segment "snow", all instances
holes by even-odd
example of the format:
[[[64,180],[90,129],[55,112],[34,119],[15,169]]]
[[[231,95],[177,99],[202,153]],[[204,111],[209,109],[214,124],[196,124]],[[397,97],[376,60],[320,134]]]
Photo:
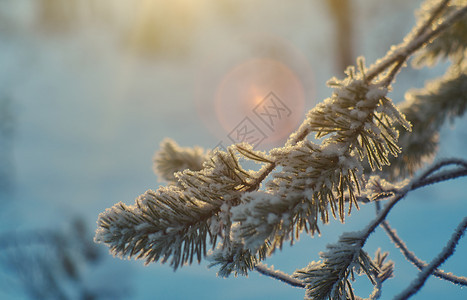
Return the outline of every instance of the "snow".
[[[378,100],[386,96],[388,92],[388,89],[383,87],[380,87],[376,85],[374,85],[370,87],[366,94],[366,98],[374,100]]]

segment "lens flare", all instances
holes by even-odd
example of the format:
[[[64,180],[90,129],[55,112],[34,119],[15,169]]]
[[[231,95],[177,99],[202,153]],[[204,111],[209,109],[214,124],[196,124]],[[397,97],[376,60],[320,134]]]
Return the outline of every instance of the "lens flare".
[[[260,34],[223,42],[223,47],[213,49],[213,54],[200,64],[200,72],[197,79],[195,95],[199,116],[206,126],[220,141],[224,146],[245,141],[249,142],[258,148],[265,149],[283,144],[288,137],[298,126],[304,117],[305,107],[313,106],[314,89],[312,72],[307,59],[294,47],[282,39]]]
[[[249,117],[267,137],[266,142],[273,143],[284,140],[296,127],[302,118],[305,103],[303,86],[293,71],[281,62],[271,59],[260,58],[249,60],[235,67],[225,75],[217,90],[214,102],[216,118],[226,133],[231,132],[245,117]],[[275,102],[267,97],[272,92],[277,98]]]

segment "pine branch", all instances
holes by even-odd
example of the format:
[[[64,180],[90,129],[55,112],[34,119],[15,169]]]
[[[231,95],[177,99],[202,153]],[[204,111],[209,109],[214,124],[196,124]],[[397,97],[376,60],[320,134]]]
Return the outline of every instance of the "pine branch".
[[[367,239],[371,234],[386,218],[392,208],[402,199],[406,196],[408,192],[412,191],[425,186],[465,176],[467,176],[467,169],[459,169],[461,170],[456,170],[444,172],[440,174],[434,175],[428,178],[424,178],[424,175],[420,176],[420,179],[413,180],[403,188],[399,190],[395,191],[389,202],[388,202],[384,208],[377,216],[367,227],[365,230],[365,239]]]
[[[365,299],[357,296],[354,298],[357,300],[376,300],[380,298],[382,293],[382,285],[384,281],[388,279],[393,277],[394,262],[390,261],[385,262],[385,260],[390,253],[386,252],[382,254],[380,249],[378,248],[375,254],[373,261],[380,271],[375,277],[376,284],[374,285],[373,290],[369,297]]]
[[[420,178],[421,179],[425,179],[429,176],[435,173],[441,169],[447,166],[453,165],[457,166],[462,167],[467,170],[467,161],[466,161],[459,159],[453,158],[451,159],[446,159],[439,162],[428,168],[423,174]]]
[[[433,23],[427,23],[432,19],[431,17],[427,18],[423,24],[413,30],[404,40],[404,42],[394,47],[388,52],[384,58],[377,61],[375,65],[371,66],[367,74],[366,80],[370,81],[381,74],[392,65],[401,62],[403,62],[416,51],[422,47],[429,41],[447,29],[466,15],[467,11],[467,6],[464,6],[449,15],[433,29],[427,30],[421,30],[418,28],[427,28],[431,27]],[[432,13],[433,15],[438,14],[438,10],[435,9]],[[447,4],[443,2],[440,3],[440,7]]]
[[[460,224],[459,224],[451,238],[447,243],[442,252],[427,266],[420,272],[418,276],[405,290],[395,297],[395,299],[400,300],[408,299],[411,296],[417,293],[422,287],[430,275],[432,275],[437,268],[442,264],[453,254],[458,243],[464,234],[467,228],[467,217],[465,217]]]
[[[297,277],[307,284],[307,296],[318,299],[341,299],[337,297],[349,297],[353,294],[348,277],[352,269],[356,262],[356,256],[361,254],[362,249],[370,235],[385,221],[392,208],[411,191],[435,183],[460,177],[461,176],[467,176],[466,162],[454,161],[464,168],[443,172],[435,172],[448,164],[438,163],[438,170],[431,168],[401,188],[396,189],[392,186],[388,187],[392,192],[389,202],[386,205],[368,225],[362,231],[351,233],[345,233],[339,238],[339,242],[330,246],[328,251],[321,255],[324,259],[324,263],[312,263],[307,267],[297,272]],[[386,191],[380,186],[373,188],[369,185],[369,189]],[[375,283],[374,277],[366,272],[371,281]]]
[[[420,270],[421,270],[428,265],[425,262],[421,260],[412,252],[408,248],[405,244],[403,240],[398,236],[396,231],[391,228],[387,220],[386,220],[381,223],[381,225],[391,240],[400,250],[407,260],[411,262]],[[445,167],[453,165],[462,167],[467,170],[467,162],[459,159],[446,159],[435,164],[429,168],[420,176],[420,180],[424,180],[426,179],[440,170]],[[467,285],[467,278],[463,277],[457,276],[451,273],[447,273],[442,270],[435,269],[433,275],[440,278],[451,282],[455,284],[463,285]],[[380,209],[380,202],[375,202],[376,206],[376,212],[379,213]],[[459,171],[455,172],[451,171],[452,177],[459,173]],[[389,191],[387,190],[383,193],[391,192],[389,193],[394,193],[393,189]],[[428,184],[429,180],[423,183]]]
[[[380,249],[378,249],[373,260],[374,265],[376,265],[380,271],[379,273],[375,273],[375,278],[376,284],[373,291],[368,300],[374,300],[378,299],[381,295],[381,291],[382,283],[389,278],[393,277],[393,272],[394,264],[392,261],[384,262],[387,257],[388,253],[381,254]],[[259,263],[255,266],[255,270],[264,275],[283,282],[294,287],[302,288],[306,288],[306,285],[301,281],[279,270],[275,270],[273,266],[269,267],[266,264]],[[358,296],[354,298],[364,300]]]
[[[380,224],[385,220],[390,211],[399,201],[405,197],[408,192],[433,184],[465,176],[467,176],[467,162],[459,160],[455,160],[456,164],[465,167],[459,169],[436,173],[434,172],[439,170],[445,166],[451,164],[451,159],[445,163],[441,162],[437,164],[437,168],[430,168],[424,172],[417,178],[412,180],[402,188],[397,190],[392,190],[392,195],[391,199],[384,208],[377,216],[377,218],[370,223],[365,231],[367,238],[376,228]]]
[[[410,191],[433,184],[465,176],[467,176],[467,162],[460,159],[448,159],[439,162],[431,167],[421,174],[417,180],[413,180],[413,184],[411,186]],[[394,196],[401,192],[400,184],[406,185],[407,179],[397,184],[392,184],[383,179],[378,176],[372,176],[368,182],[366,189],[358,199],[358,201],[363,203],[376,202],[377,212],[380,213],[380,203],[377,201]],[[459,166],[456,169],[447,171],[439,172],[443,167],[454,165]]]
[[[467,7],[453,14],[443,23],[433,30],[427,32],[427,28],[431,26],[433,21],[439,14],[449,1],[444,0],[439,4],[439,8],[435,10],[431,16],[420,26],[404,38],[404,42],[387,53],[385,57],[377,62],[371,67],[366,76],[366,81],[369,82],[374,78],[385,72],[391,65],[396,64],[396,66],[385,80],[381,81],[383,86],[389,86],[392,82],[398,70],[402,67],[405,60],[433,37],[447,29],[451,24],[465,15]],[[291,134],[285,146],[292,146],[306,138],[312,131],[308,126],[306,120],[304,121],[296,132]],[[270,165],[261,172],[257,182],[250,190],[254,190],[259,187],[260,182],[270,174],[276,167],[273,161]]]
[[[418,37],[423,34],[429,30],[433,23],[441,14],[447,7],[451,0],[443,0],[438,3],[438,5],[435,5],[427,1],[427,5],[433,5],[433,7],[427,8],[424,9],[425,12],[430,12],[428,13],[422,14],[420,18],[421,19],[425,18],[425,20],[421,22],[420,26],[414,30],[414,36]]]
[[[175,175],[178,180],[178,184],[165,187],[161,187],[156,191],[148,191],[137,199],[135,205],[130,206],[120,203],[100,214],[98,221],[98,228],[94,241],[107,244],[115,255],[122,257],[133,257],[146,259],[146,263],[160,260],[164,263],[170,259],[171,266],[176,269],[186,263],[192,263],[195,256],[199,262],[206,254],[208,247],[208,239],[214,249],[218,236],[225,238],[229,237],[230,231],[229,207],[235,204],[243,190],[247,185],[251,175],[240,167],[238,159],[230,146],[229,153],[218,151],[214,152],[201,171],[186,170]]]
[[[450,1],[451,0],[442,0],[438,5],[431,9],[429,15],[425,16],[425,20],[421,22],[419,26],[413,29],[410,35],[413,40],[420,37],[424,34],[426,34],[433,25],[433,23],[447,7]],[[404,64],[408,56],[405,57],[401,56],[395,63],[394,67],[391,69],[382,81],[384,85],[389,86],[393,82],[396,75]]]
[[[157,191],[148,191],[138,198],[135,205],[130,206],[120,203],[107,210],[99,216],[98,222],[99,228],[96,232],[95,241],[99,243],[104,243],[108,245],[112,253],[121,257],[132,257],[143,258],[149,263],[161,259],[164,263],[172,257],[170,264],[175,269],[187,262],[192,262],[195,255],[199,261],[207,252],[206,237],[214,238],[209,231],[209,225],[207,221],[211,216],[211,211],[221,205],[217,203],[201,203],[183,195],[183,191],[175,187],[161,188]]]
[[[447,28],[467,12],[467,6],[453,13],[434,29],[428,30],[427,25],[421,25],[426,29],[416,29],[404,43],[365,73],[363,63],[360,63],[360,72],[356,75],[352,69],[348,69],[348,78],[344,81],[335,80],[330,84],[336,87],[335,97],[319,105],[309,113],[306,121],[288,141],[285,147],[293,149],[299,140],[306,137],[312,131],[318,132],[318,137],[333,134],[323,142],[325,148],[328,144],[335,148],[348,149],[354,147],[361,157],[367,157],[372,168],[380,168],[384,165],[389,164],[387,157],[388,152],[396,155],[400,150],[396,145],[397,133],[391,130],[394,119],[408,127],[406,121],[385,96],[384,88],[389,85],[400,67],[407,58],[429,40]],[[317,193],[315,202],[317,207],[309,207],[303,197],[293,192],[293,187],[288,185],[289,178],[300,178],[306,174],[295,171],[286,176],[276,175],[276,183],[269,184],[270,193],[275,194],[281,189],[281,193],[294,194],[287,205],[281,203],[272,208],[274,204],[283,201],[284,197],[279,196],[280,200],[276,199],[270,195],[262,193],[249,193],[242,197],[242,203],[248,204],[248,208],[237,210],[234,214],[234,220],[241,223],[239,236],[250,245],[256,238],[263,239],[269,236],[275,246],[281,246],[284,239],[293,238],[292,229],[298,235],[300,231],[304,229],[313,233],[318,230],[316,222],[316,215],[321,214],[322,222],[327,222],[327,206],[329,202],[333,214],[338,216],[343,220],[343,211],[344,196],[340,187],[337,197],[325,191],[340,185],[341,179],[337,182],[331,184],[322,191],[320,185],[312,182],[309,186],[302,186],[303,191],[309,189]],[[254,227],[258,224],[245,224],[245,218],[267,220],[270,213],[274,214],[268,219],[275,219],[275,225],[264,228]],[[285,167],[276,154],[274,162],[264,168],[260,174],[261,181],[278,165]],[[382,82],[374,85],[367,83],[393,65],[397,64]],[[357,204],[351,187],[360,184],[349,179],[347,186],[352,197],[351,203]],[[377,112],[367,113],[385,105],[388,116],[380,116]],[[425,22],[432,22],[447,2],[442,2],[439,9]],[[373,99],[380,101],[373,104],[366,96],[369,91],[376,94]],[[362,122],[358,126],[353,123],[348,123],[353,117],[361,117]],[[369,109],[359,116],[354,107]],[[331,199],[339,198],[337,214],[334,209],[335,205]],[[353,115],[349,116],[347,110],[353,110]],[[259,187],[259,182],[255,181],[254,188]],[[292,214],[285,213],[292,208]],[[316,170],[326,173],[322,168]],[[306,206],[296,210],[299,205]],[[370,101],[366,105],[364,99]],[[372,125],[373,120],[377,126]],[[293,228],[288,229],[292,223]],[[361,106],[356,106],[359,101]],[[307,211],[304,215],[301,211]]]
[[[464,55],[463,53],[467,47],[467,40],[465,37],[464,33],[467,29],[467,18],[463,17],[455,21],[451,27],[438,36],[430,43],[423,47],[419,53],[415,57],[413,61],[414,66],[419,67],[426,65],[430,66],[434,65],[436,61],[440,59],[451,58],[454,62],[458,63],[463,59]],[[465,0],[457,0],[445,7],[445,9],[438,11],[441,20],[445,19],[451,13],[466,4]],[[424,8],[420,14],[420,19],[428,18],[427,14],[430,14],[438,9],[430,7],[431,3],[427,2],[424,6]]]
[[[374,170],[389,164],[389,155],[396,155],[401,151],[397,144],[398,132],[395,128],[395,122],[408,129],[410,125],[401,113],[387,97],[388,87],[409,56],[467,13],[467,5],[449,15],[433,29],[429,26],[415,34],[409,34],[407,40],[369,69],[365,69],[363,59],[358,60],[358,72],[353,68],[348,68],[346,80],[333,79],[329,82],[335,89],[332,97],[309,112],[308,116],[297,131],[289,137],[285,147],[271,151],[270,155],[263,155],[246,147],[229,147],[228,152],[216,151],[207,157],[200,152],[177,148],[173,142],[166,142],[166,146],[156,157],[159,174],[174,184],[145,193],[131,206],[120,203],[102,213],[99,217],[95,241],[107,244],[115,255],[142,258],[148,262],[160,260],[164,262],[169,260],[173,268],[192,262],[195,256],[199,262],[206,254],[209,245],[214,249],[220,236],[220,250],[214,253],[215,264],[221,264],[221,273],[226,276],[232,272],[244,274],[263,258],[267,249],[270,253],[277,247],[281,247],[284,240],[292,240],[304,230],[312,233],[319,230],[317,224],[318,216],[325,224],[328,220],[329,207],[333,216],[344,220],[346,199],[349,203],[349,213],[353,205],[358,206],[357,199],[362,183],[359,175],[362,168],[359,160],[366,159]],[[369,235],[386,217],[390,210],[416,183],[399,191],[378,218],[372,223],[361,240],[350,248],[362,248]],[[240,165],[235,151],[264,165],[259,172],[245,171]],[[465,175],[465,169],[455,173],[438,174],[419,181],[420,186]],[[366,255],[355,252],[348,267],[360,259],[363,271],[368,270]],[[346,281],[332,286],[332,293],[351,291]],[[316,145],[305,139],[313,131],[322,139],[321,145]],[[258,190],[265,179],[275,171],[272,181],[268,183],[265,191]],[[241,249],[239,242],[247,244],[246,248]],[[433,15],[431,23],[437,23]],[[193,169],[180,171],[185,168]]]
[[[400,136],[399,143],[403,150],[399,157],[391,159],[391,167],[387,171],[392,178],[404,177],[412,174],[423,165],[434,157],[437,151],[439,140],[439,132],[443,124],[456,118],[463,116],[467,108],[467,95],[466,91],[467,81],[467,73],[462,73],[450,72],[442,78],[427,84],[424,90],[409,91],[406,95],[406,101],[398,106],[401,110],[411,122],[413,126],[413,131],[410,135],[402,131]]]
[[[237,237],[242,239],[248,248],[253,250],[261,244],[261,240],[271,239],[273,247],[280,247],[285,240],[294,240],[302,230],[313,233],[319,230],[317,225],[318,215],[325,224],[329,219],[329,206],[333,216],[344,220],[344,206],[347,194],[350,200],[349,212],[353,205],[358,206],[356,195],[360,193],[361,180],[359,176],[361,169],[360,159],[366,158],[374,168],[380,168],[388,163],[388,154],[397,155],[399,149],[396,144],[397,134],[392,128],[395,121],[409,128],[410,126],[386,96],[387,89],[376,84],[364,83],[365,73],[362,61],[360,71],[356,74],[351,67],[348,71],[348,78],[342,81],[334,79],[330,84],[336,88],[333,96],[310,111],[307,118],[310,131],[316,132],[318,138],[326,136],[321,145],[314,144],[309,141],[299,142],[295,145],[273,150],[270,154],[276,164],[282,167],[281,171],[273,173],[274,179],[268,183],[266,192],[259,191],[247,193],[242,196],[242,204],[232,210],[234,221],[240,222],[240,226],[236,227]]]
[[[260,262],[260,261],[265,259],[267,250],[268,244],[263,245],[257,252],[253,253],[248,249],[244,249],[242,244],[235,242],[227,247],[219,246],[210,256],[211,263],[208,267],[220,266],[217,275],[223,277],[229,277],[232,272],[236,278],[239,275],[247,276],[250,270],[254,269]]]

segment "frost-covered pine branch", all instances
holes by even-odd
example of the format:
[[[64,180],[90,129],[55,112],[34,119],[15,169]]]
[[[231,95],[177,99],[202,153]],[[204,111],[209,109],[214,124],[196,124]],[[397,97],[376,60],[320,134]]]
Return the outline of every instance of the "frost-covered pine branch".
[[[401,155],[391,160],[392,167],[387,169],[393,178],[410,176],[426,163],[432,160],[437,152],[439,141],[439,131],[446,120],[453,122],[455,118],[463,116],[467,105],[467,61],[465,60],[467,48],[467,38],[465,34],[467,30],[467,17],[463,16],[455,21],[452,26],[443,31],[430,43],[417,52],[413,61],[413,66],[420,67],[426,65],[431,66],[441,59],[448,59],[453,63],[444,76],[430,82],[422,89],[409,91],[406,95],[406,100],[399,105],[400,110],[404,113],[413,126],[413,133],[408,134],[402,130],[399,145],[404,149]],[[427,1],[423,6],[418,15],[420,20],[426,20],[435,14],[440,16],[441,22],[467,4],[465,0],[442,1],[438,6],[434,5],[434,1]],[[451,3],[443,8],[442,4]]]
[[[345,299],[354,298],[353,291],[349,277],[357,266],[360,266],[355,270],[363,270],[375,287],[374,295],[379,294],[381,291],[377,288],[376,279],[380,270],[371,264],[365,265],[368,254],[362,249],[370,235],[375,231],[377,227],[383,224],[393,207],[401,200],[406,197],[409,192],[434,183],[452,179],[467,175],[467,168],[463,162],[463,166],[459,171],[458,169],[440,173],[435,173],[433,168],[429,169],[419,177],[407,182],[401,186],[386,184],[382,187],[381,182],[373,178],[368,187],[368,195],[374,195],[376,190],[385,193],[390,190],[391,194],[389,201],[385,206],[377,215],[363,230],[356,232],[344,233],[339,239],[338,243],[327,246],[328,251],[319,254],[324,262],[313,262],[305,268],[296,272],[295,277],[306,283],[307,295],[308,299]],[[449,255],[453,253],[455,245],[460,238],[459,236],[450,250]],[[429,274],[433,273],[434,268]],[[443,166],[442,162],[439,166]]]
[[[386,96],[388,91],[386,87],[365,82],[365,68],[360,60],[360,70],[357,74],[353,68],[349,68],[347,72],[348,77],[342,81],[334,79],[329,84],[335,87],[334,95],[310,111],[300,131],[315,132],[317,138],[325,137],[320,146],[306,139],[295,144],[272,150],[270,156],[274,163],[282,167],[280,171],[272,172],[273,180],[267,183],[265,191],[254,191],[242,195],[242,204],[232,210],[233,220],[240,223],[234,230],[237,237],[242,239],[247,247],[254,250],[269,239],[274,247],[281,247],[284,240],[292,240],[303,230],[313,233],[318,231],[318,217],[327,224],[330,214],[343,220],[345,215],[344,208],[346,194],[350,197],[349,213],[353,204],[358,207],[356,196],[360,192],[362,167],[360,160],[367,159],[372,168],[381,169],[383,165],[389,164],[388,154],[396,155],[400,151],[396,143],[398,133],[393,129],[395,123],[403,124],[409,130],[410,125]]]
[[[307,297],[315,299],[344,299],[356,297],[351,284],[355,274],[366,274],[375,288],[369,299],[380,298],[382,282],[392,276],[393,263],[383,263],[387,255],[377,254],[373,261],[363,248],[368,238],[386,219],[391,209],[412,190],[431,184],[467,175],[467,169],[462,162],[456,170],[442,171],[431,169],[420,176],[404,183],[403,187],[390,183],[378,176],[366,181],[363,166],[368,165],[371,171],[393,172],[398,177],[404,167],[411,173],[435,152],[436,136],[445,120],[462,115],[466,109],[464,92],[466,68],[452,68],[450,75],[420,91],[411,93],[406,103],[398,108],[389,97],[391,85],[401,69],[416,51],[421,50],[423,55],[447,56],[465,49],[462,42],[454,48],[444,48],[443,39],[454,39],[467,14],[467,1],[438,1],[427,1],[420,14],[418,25],[411,31],[400,45],[395,46],[382,58],[367,68],[363,58],[357,59],[357,67],[348,67],[345,79],[332,78],[327,84],[333,88],[332,95],[310,111],[297,131],[291,135],[285,145],[266,152],[257,151],[247,143],[229,146],[226,151],[217,150],[206,152],[199,148],[181,148],[171,140],[164,141],[154,159],[156,173],[169,184],[154,191],[150,190],[138,197],[132,206],[120,202],[99,215],[95,241],[106,244],[115,256],[143,258],[147,263],[156,261],[169,262],[174,269],[209,256],[212,266],[219,266],[219,276],[244,275],[255,269],[264,274],[296,286],[305,286]],[[302,232],[313,234],[332,217],[344,221],[345,215],[360,203],[379,201],[389,197],[386,205],[364,230],[346,234],[320,254],[322,261],[312,263],[294,274],[294,278],[265,267],[259,263],[287,242],[294,243]],[[244,157],[261,165],[259,171],[245,170],[239,159]],[[429,50],[430,43],[440,43],[442,51]],[[412,130],[412,123],[416,132],[399,137],[400,133]],[[411,145],[418,146],[420,150],[409,153]],[[313,141],[307,138],[312,132],[316,136]],[[419,146],[420,142],[428,142],[425,148]],[[394,159],[402,153],[402,161]]]
[[[447,58],[457,63],[461,62],[465,57],[464,53],[467,48],[467,40],[465,37],[465,33],[467,29],[467,18],[464,17],[459,19],[449,28],[444,31],[431,42],[421,49],[413,61],[414,65],[419,67],[425,65],[432,66],[441,59],[445,59]],[[426,20],[431,16],[441,14],[441,20],[445,19],[451,14],[466,4],[467,2],[463,0],[448,1],[444,0],[438,5],[435,4],[436,1],[426,1],[419,12],[418,15],[419,20]]]
[[[240,193],[247,187],[252,175],[241,167],[233,151],[230,147],[228,153],[216,151],[203,166],[203,170],[197,171],[185,170],[174,175],[178,180],[177,184],[161,187],[156,191],[148,191],[137,199],[135,204],[130,206],[120,203],[106,210],[99,218],[95,241],[108,244],[114,254],[123,257],[131,257],[144,258],[147,263],[160,260],[164,262],[169,260],[172,267],[176,269],[181,265],[192,262],[195,257],[199,261],[206,255],[208,248],[208,238],[211,245],[216,245],[217,236],[228,237],[224,241],[229,242],[230,221],[228,211],[230,205],[235,205],[239,198]]]
[[[452,123],[455,118],[464,116],[467,105],[467,73],[463,72],[459,72],[449,71],[445,76],[429,83],[424,89],[411,91],[406,94],[406,101],[399,105],[400,110],[404,113],[413,126],[413,134],[409,134],[402,132],[400,139],[400,144],[404,149],[401,155],[391,161],[391,168],[387,171],[391,171],[392,177],[405,177],[411,175],[422,166],[433,159],[437,152],[439,141],[439,132],[448,119]]]

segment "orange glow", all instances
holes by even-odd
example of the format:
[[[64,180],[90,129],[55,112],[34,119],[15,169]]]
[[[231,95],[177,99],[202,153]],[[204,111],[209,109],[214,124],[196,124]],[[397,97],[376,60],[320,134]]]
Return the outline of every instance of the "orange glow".
[[[303,85],[291,69],[279,61],[271,59],[251,59],[235,67],[225,75],[217,90],[214,105],[217,119],[227,134],[231,132],[245,117],[249,117],[267,137],[267,143],[272,143],[284,140],[296,127],[303,117],[305,103]],[[286,117],[269,110],[261,111],[270,107],[275,108],[266,102],[269,100],[264,98],[271,92],[277,96],[285,107],[281,110],[290,110],[290,115]],[[268,125],[269,121],[274,123]]]
[[[260,149],[269,149],[283,144],[291,133],[296,130],[304,117],[306,107],[310,107],[314,99],[314,88],[313,75],[307,58],[302,54],[300,50],[284,39],[259,33],[227,39],[213,49],[199,65],[199,72],[196,77],[194,94],[200,120],[205,124],[207,129],[225,146],[244,141],[249,142]],[[261,140],[258,144],[243,138],[250,129],[246,130],[246,125],[250,125],[256,130],[261,131]],[[236,133],[237,138],[233,137]]]
[[[144,54],[177,53],[185,51],[189,46],[190,41],[201,15],[205,1],[185,0],[173,0],[169,1],[155,0],[140,0],[135,3],[135,15],[133,16],[132,27],[130,28],[126,42],[130,48]]]

